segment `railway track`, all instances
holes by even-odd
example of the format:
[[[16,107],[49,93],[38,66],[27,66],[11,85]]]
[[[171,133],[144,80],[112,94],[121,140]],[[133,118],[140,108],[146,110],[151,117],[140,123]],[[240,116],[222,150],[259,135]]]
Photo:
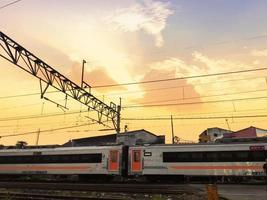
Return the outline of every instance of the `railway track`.
[[[119,200],[154,199],[153,197],[159,195],[167,198],[163,198],[168,200],[168,197],[175,197],[189,195],[198,196],[200,192],[194,188],[190,186],[183,185],[157,184],[145,184],[139,183],[131,184],[127,183],[123,184],[119,183],[108,184],[76,183],[61,183],[35,182],[6,182],[0,182],[0,199],[16,200],[19,199],[53,200],[65,199],[80,200],[93,200],[97,199],[108,200]],[[175,199],[177,198],[170,198]]]
[[[0,199],[4,199],[17,200],[25,199],[44,200],[69,200],[67,199],[74,200],[95,200],[99,199],[104,200],[121,200],[121,198],[111,197],[106,197],[94,196],[96,197],[91,196],[72,194],[57,194],[46,191],[39,191],[41,190],[36,191],[30,190],[32,191],[20,191],[14,190],[16,191],[9,190],[5,190],[7,191],[0,191]]]
[[[64,183],[30,182],[0,182],[0,188],[7,189],[24,189],[47,190],[58,191],[56,190],[65,191],[79,191],[94,192],[117,193],[123,193],[146,194],[167,194],[165,195],[172,194],[193,194],[194,189],[188,186],[183,185],[153,184],[126,184],[128,183],[122,184],[95,184],[89,183],[91,184],[85,183]]]

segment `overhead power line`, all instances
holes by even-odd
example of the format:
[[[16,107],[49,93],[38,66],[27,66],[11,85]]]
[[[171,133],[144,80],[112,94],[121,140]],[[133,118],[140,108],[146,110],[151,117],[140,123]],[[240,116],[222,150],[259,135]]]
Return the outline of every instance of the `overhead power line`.
[[[71,126],[56,128],[52,129],[48,129],[39,131],[28,132],[15,134],[4,135],[0,136],[0,138],[9,137],[20,136],[25,135],[34,134],[38,132],[42,133],[44,132],[48,132],[62,130],[74,128],[85,126],[96,124],[98,124],[98,122],[93,122],[95,123],[88,123],[79,125]]]
[[[7,121],[24,120],[37,118],[41,118],[54,117],[66,115],[79,114],[84,113],[89,111],[87,110],[80,110],[76,111],[63,113],[54,113],[38,115],[30,115],[15,117],[10,117],[0,118],[0,121]],[[210,103],[233,101],[250,100],[254,99],[267,98],[265,97],[250,97],[252,98],[234,99],[218,100],[214,101],[210,101],[202,102],[204,101],[198,102],[181,103],[177,104],[167,104],[147,105],[130,105],[123,107],[126,108],[145,107],[164,106],[169,106],[182,105],[191,104]],[[172,99],[160,101],[154,101],[154,103],[166,102],[170,101],[181,100],[185,100],[198,98],[211,97],[229,95],[243,94],[246,93],[255,92],[266,91],[266,89],[261,89],[263,90],[248,91],[233,93],[228,93],[203,96],[196,97],[192,97],[180,99]],[[144,102],[147,103],[153,103],[151,102]]]
[[[80,111],[76,111],[63,113],[54,113],[39,115],[30,115],[15,117],[10,117],[0,118],[0,121],[9,121],[20,120],[24,120],[36,118],[39,118],[54,117],[67,115],[78,114],[88,112],[88,110],[84,110]]]
[[[210,112],[212,111],[208,112],[204,112],[192,113],[181,113],[172,115],[175,117],[176,116],[181,116],[179,117],[184,116],[208,116],[216,114],[232,114],[236,113],[235,114],[239,113],[254,114],[258,114],[263,113],[258,111],[264,111],[264,114],[267,110],[267,108],[261,108],[259,109],[252,109],[238,110],[224,111]],[[168,117],[171,115],[159,115],[161,116],[157,115],[159,116],[152,116],[155,117]],[[251,112],[252,111],[254,112]]]
[[[181,98],[169,99],[158,101],[152,101],[142,102],[142,104],[153,103],[159,103],[175,101],[183,100],[196,99],[203,98],[216,97],[232,95],[243,94],[259,92],[267,91],[267,89],[262,89],[258,90],[252,90],[239,92],[227,93],[218,94],[208,95],[201,96],[185,97]],[[28,104],[15,106],[3,108],[1,109],[0,110],[17,109],[16,108],[32,106],[39,105],[41,105],[37,103],[35,104]],[[0,98],[1,100],[1,96]]]
[[[264,114],[260,115],[247,115],[225,116],[216,116],[198,117],[173,117],[174,120],[203,120],[220,119],[225,119],[234,118],[232,119],[239,118],[260,118],[267,117],[267,114]],[[160,117],[162,118],[122,118],[123,121],[157,121],[166,120],[170,120],[170,118],[169,117],[164,118]]]
[[[40,91],[39,93],[29,93],[17,95],[2,96],[0,96],[0,99],[6,99],[11,98],[24,97],[28,96],[41,95]],[[50,91],[52,92],[48,91],[47,93],[54,93],[59,91]]]
[[[190,102],[183,103],[179,103],[163,104],[159,104],[143,105],[131,105],[122,107],[125,109],[132,108],[137,108],[154,107],[166,107],[171,106],[186,105],[203,104],[211,103],[228,102],[240,101],[249,100],[263,99],[267,99],[267,97],[265,96],[263,97],[253,97],[247,98],[231,99],[218,100],[206,101]]]
[[[4,5],[0,7],[0,10],[12,5],[17,3],[23,0],[17,0],[12,2],[11,2]]]
[[[258,71],[262,71],[267,70],[267,67],[263,68],[260,68],[250,69],[234,71],[226,72],[214,73],[210,74],[206,74],[190,76],[181,77],[175,78],[161,79],[145,81],[135,82],[131,82],[118,84],[100,85],[92,87],[93,88],[101,88],[110,87],[123,86],[130,85],[143,84],[159,82],[173,81],[178,80],[190,79],[199,78],[214,76],[228,75],[233,74],[245,73]]]
[[[143,102],[140,104],[156,103],[161,103],[175,101],[185,100],[196,99],[205,98],[214,97],[227,96],[231,95],[246,94],[250,93],[259,92],[267,91],[267,89],[263,89],[259,90],[254,90],[238,92],[228,93],[217,94],[209,95],[199,96],[187,97],[175,99],[169,99],[158,101],[151,101]]]
[[[167,90],[180,88],[193,87],[202,85],[206,85],[217,84],[229,82],[241,81],[255,79],[263,78],[266,79],[266,77],[264,76],[258,76],[254,77],[249,77],[245,78],[231,79],[225,80],[219,81],[221,80],[215,81],[217,82],[211,81],[202,83],[194,84],[191,83],[189,84],[180,85],[171,87],[165,87],[155,88],[143,90],[139,90],[123,92],[118,92],[106,94],[103,93],[98,95],[110,96],[121,95],[122,95],[134,93],[139,93],[155,91],[162,90]],[[1,100],[1,96],[0,98]]]
[[[257,76],[253,77],[241,78],[235,79],[231,79],[219,81],[213,82],[215,81],[195,84],[185,85],[174,86],[172,87],[167,87],[155,88],[144,90],[139,90],[123,92],[116,92],[107,94],[101,93],[103,94],[96,95],[96,97],[106,96],[125,95],[133,93],[139,93],[155,91],[166,90],[173,89],[190,87],[191,86],[195,86],[206,85],[223,83],[228,82],[242,81],[245,80],[258,79],[262,78],[266,79],[266,77],[264,76]],[[16,95],[0,96],[0,99],[4,99],[15,98],[31,96],[40,95],[40,92],[35,92],[37,93],[28,93]],[[45,93],[59,93],[59,91],[48,91]]]

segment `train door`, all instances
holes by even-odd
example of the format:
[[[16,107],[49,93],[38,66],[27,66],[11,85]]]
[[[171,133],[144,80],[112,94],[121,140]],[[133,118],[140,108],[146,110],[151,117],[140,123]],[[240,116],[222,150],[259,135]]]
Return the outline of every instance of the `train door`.
[[[119,151],[117,150],[110,150],[109,155],[108,170],[111,171],[119,171]]]
[[[141,172],[142,170],[142,150],[140,149],[133,149],[131,152],[131,171],[134,172]]]

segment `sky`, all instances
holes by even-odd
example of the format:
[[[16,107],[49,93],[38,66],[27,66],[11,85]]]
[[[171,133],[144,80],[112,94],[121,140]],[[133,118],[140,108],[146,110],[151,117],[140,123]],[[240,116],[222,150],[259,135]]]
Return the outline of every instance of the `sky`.
[[[70,79],[79,85],[81,77],[81,64],[83,59],[87,61],[85,65],[85,81],[93,87],[104,85],[194,76],[267,67],[267,20],[267,0],[121,0],[67,0],[63,1],[41,0],[23,0],[0,10],[0,30]],[[253,72],[219,76],[214,76],[144,84],[125,85],[116,87],[92,88],[93,94],[107,104],[112,101],[118,104],[122,99],[122,118],[169,118],[165,120],[122,120],[121,129],[127,124],[128,130],[145,129],[159,135],[165,135],[167,143],[171,141],[170,115],[174,117],[174,133],[183,140],[197,141],[199,134],[207,128],[216,127],[237,130],[251,126],[267,129],[266,117],[235,118],[234,116],[263,115],[266,111],[267,70]],[[108,134],[115,132],[99,125],[91,125],[65,129],[64,127],[80,125],[91,122],[90,118],[95,118],[94,113],[82,112],[87,108],[72,100],[68,101],[68,110],[62,110],[52,103],[41,99],[38,79],[26,73],[17,67],[0,58],[0,137],[0,144],[15,144],[19,139],[35,145],[38,130],[41,131],[39,144],[61,144],[71,139]],[[64,95],[50,93],[46,95],[52,100],[64,105]],[[0,8],[13,1],[11,0],[0,0]],[[30,133],[22,136],[3,137],[8,134]],[[165,104],[180,104],[170,106]]]

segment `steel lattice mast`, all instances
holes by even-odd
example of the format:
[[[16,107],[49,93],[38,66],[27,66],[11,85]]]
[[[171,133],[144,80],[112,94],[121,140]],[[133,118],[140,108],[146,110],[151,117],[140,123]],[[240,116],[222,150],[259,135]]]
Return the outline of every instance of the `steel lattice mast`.
[[[103,115],[107,120],[111,120],[117,133],[121,132],[120,131],[120,115],[121,105],[118,106],[111,101],[109,106],[91,94],[91,88],[89,84],[84,83],[80,86],[70,80],[30,52],[16,42],[0,31],[0,50],[1,48],[5,51],[0,51],[0,56],[5,59],[27,72],[34,76],[40,80],[41,98],[49,99],[45,98],[44,95],[47,90],[50,86],[65,94],[66,94],[66,98],[70,97],[87,106],[89,110],[93,110],[97,112],[98,116],[98,122],[103,124]]]

